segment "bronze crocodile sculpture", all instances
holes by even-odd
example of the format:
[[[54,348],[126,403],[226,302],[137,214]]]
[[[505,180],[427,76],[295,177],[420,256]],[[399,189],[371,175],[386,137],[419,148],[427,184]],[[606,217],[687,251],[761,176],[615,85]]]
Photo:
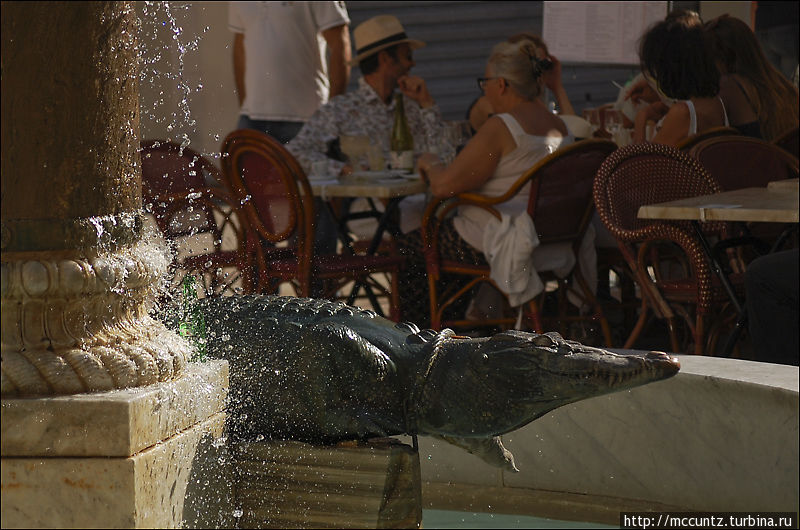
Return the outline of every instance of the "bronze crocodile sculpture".
[[[405,434],[436,435],[477,455],[493,465],[516,471],[511,454],[502,445],[499,435],[518,429],[557,407],[586,398],[634,387],[673,376],[680,369],[676,359],[655,351],[642,356],[619,355],[563,339],[558,333],[535,334],[517,331],[502,332],[486,338],[459,337],[451,330],[420,330],[412,323],[395,323],[368,311],[325,300],[252,295],[237,297],[213,297],[197,301],[208,330],[207,352],[212,357],[230,361],[230,427],[235,437],[289,439],[315,443],[324,443]]]

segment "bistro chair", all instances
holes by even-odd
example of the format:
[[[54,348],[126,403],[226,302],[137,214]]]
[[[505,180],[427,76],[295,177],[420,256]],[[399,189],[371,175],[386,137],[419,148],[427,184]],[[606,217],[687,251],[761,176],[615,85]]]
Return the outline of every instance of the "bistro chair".
[[[720,192],[721,187],[696,160],[670,146],[652,143],[640,143],[621,148],[607,158],[598,171],[594,183],[594,201],[601,220],[618,241],[619,246],[641,290],[641,307],[638,320],[623,347],[630,348],[634,346],[652,313],[667,323],[672,351],[679,352],[689,348],[679,340],[677,327],[680,320],[684,320],[690,331],[696,354],[713,351],[719,329],[718,321],[706,331],[706,323],[715,308],[722,308],[729,299],[712,269],[699,241],[688,221],[666,221],[637,218],[638,211],[641,206]],[[721,234],[723,223],[703,223],[704,234]],[[663,258],[673,260],[676,253],[684,258],[665,274]],[[732,275],[730,280],[741,289],[742,275]]]
[[[799,127],[795,127],[780,135],[771,142],[796,158],[800,157],[799,151],[800,151]]]
[[[390,297],[390,318],[399,319],[399,302],[397,274],[405,258],[397,255],[316,254],[314,249],[315,215],[314,197],[307,176],[293,155],[274,139],[261,132],[250,130],[235,130],[228,135],[222,145],[222,178],[240,203],[252,229],[252,237],[248,238],[248,247],[257,262],[258,288],[259,292],[276,292],[280,283],[290,282],[298,296],[309,297],[312,291],[312,281],[329,283],[323,295],[328,298],[336,298],[336,292],[351,280],[366,285],[367,294],[377,312],[382,313],[372,290],[380,287],[378,283],[368,279],[372,274],[383,273],[390,275],[390,289],[381,293]]]
[[[680,150],[687,151],[696,145],[700,142],[710,138],[740,135],[742,134],[736,129],[732,127],[722,126],[711,128],[690,136],[689,136],[678,143],[676,147]]]
[[[537,271],[543,283],[556,282],[558,292],[558,313],[552,320],[563,335],[567,337],[567,323],[574,321],[592,321],[600,324],[605,344],[611,347],[611,332],[601,307],[580,270],[578,251],[593,215],[592,184],[595,173],[604,159],[617,148],[615,143],[604,139],[586,139],[562,148],[544,158],[525,173],[502,196],[488,197],[473,193],[463,193],[451,198],[434,200],[427,206],[422,223],[422,237],[429,283],[431,324],[434,329],[445,327],[474,327],[476,322],[462,318],[445,319],[447,309],[465,296],[469,296],[473,288],[482,283],[488,283],[498,288],[491,278],[489,265],[477,265],[443,258],[439,252],[439,228],[447,216],[460,206],[466,205],[480,207],[501,218],[498,207],[519,193],[524,186],[530,184],[527,212],[532,218],[541,246],[566,242],[576,258],[574,267],[566,277],[560,279],[551,271]],[[546,289],[540,295],[524,305],[534,331],[545,332],[541,308]],[[591,309],[591,314],[568,315],[567,289],[577,294]],[[439,290],[439,282],[443,274],[460,276],[467,282],[458,290]],[[516,323],[516,317],[483,320],[482,325],[510,327]]]
[[[720,185],[723,191],[754,187],[766,187],[769,182],[798,177],[798,159],[776,145],[755,138],[742,136],[728,136],[708,139],[698,143],[689,152],[690,156],[695,157]],[[746,263],[758,256],[767,253],[772,246],[781,247],[791,232],[786,230],[784,225],[777,223],[737,223],[728,225],[729,237],[736,237],[729,241],[729,246],[738,246],[733,264],[738,269],[743,270]]]
[[[253,292],[254,287],[251,263],[245,249],[245,234],[248,230],[247,223],[230,194],[222,188],[209,186],[208,182],[219,182],[219,171],[215,165],[196,151],[167,140],[143,140],[140,145],[143,199],[145,210],[149,213],[177,256],[171,270],[173,287],[180,284],[187,275],[199,276],[203,296]]]
[[[698,160],[701,164],[721,186],[724,191],[753,187],[765,187],[771,181],[798,177],[798,159],[776,145],[754,138],[740,135],[738,136],[724,136],[709,138],[697,143],[688,151],[690,156]]]

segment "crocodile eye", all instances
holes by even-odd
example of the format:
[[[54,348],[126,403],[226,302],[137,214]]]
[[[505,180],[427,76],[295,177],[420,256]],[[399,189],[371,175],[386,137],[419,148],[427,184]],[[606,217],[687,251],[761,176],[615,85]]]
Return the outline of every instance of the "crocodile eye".
[[[548,347],[554,345],[553,339],[547,335],[541,334],[534,337],[532,341],[536,346]]]

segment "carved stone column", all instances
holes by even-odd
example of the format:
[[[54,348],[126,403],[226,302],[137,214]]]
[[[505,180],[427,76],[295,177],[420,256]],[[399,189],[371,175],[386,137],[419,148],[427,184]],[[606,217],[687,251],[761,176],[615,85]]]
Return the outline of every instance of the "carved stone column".
[[[139,129],[137,20],[132,5],[126,2],[2,2],[2,396],[68,394],[141,386],[176,378],[183,370],[189,349],[182,339],[148,317],[146,307],[168,263],[164,249],[143,235],[141,212],[141,177],[137,155]]]

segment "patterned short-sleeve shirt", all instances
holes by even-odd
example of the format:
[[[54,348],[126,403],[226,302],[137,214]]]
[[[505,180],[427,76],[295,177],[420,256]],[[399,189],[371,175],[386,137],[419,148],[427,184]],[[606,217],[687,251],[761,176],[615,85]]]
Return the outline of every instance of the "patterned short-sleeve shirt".
[[[342,135],[363,135],[380,144],[383,149],[385,160],[389,159],[390,136],[394,120],[395,101],[393,97],[389,105],[384,103],[376,92],[362,77],[358,82],[358,89],[335,97],[318,109],[306,123],[298,134],[286,147],[296,157],[308,174],[314,162],[328,160],[328,175],[338,175],[345,163],[326,156],[331,141]],[[404,107],[409,128],[414,139],[414,150],[416,155],[425,152],[437,152],[444,157],[451,155],[455,148],[448,144],[444,130],[444,125],[438,105],[423,110],[416,101],[404,96]]]

